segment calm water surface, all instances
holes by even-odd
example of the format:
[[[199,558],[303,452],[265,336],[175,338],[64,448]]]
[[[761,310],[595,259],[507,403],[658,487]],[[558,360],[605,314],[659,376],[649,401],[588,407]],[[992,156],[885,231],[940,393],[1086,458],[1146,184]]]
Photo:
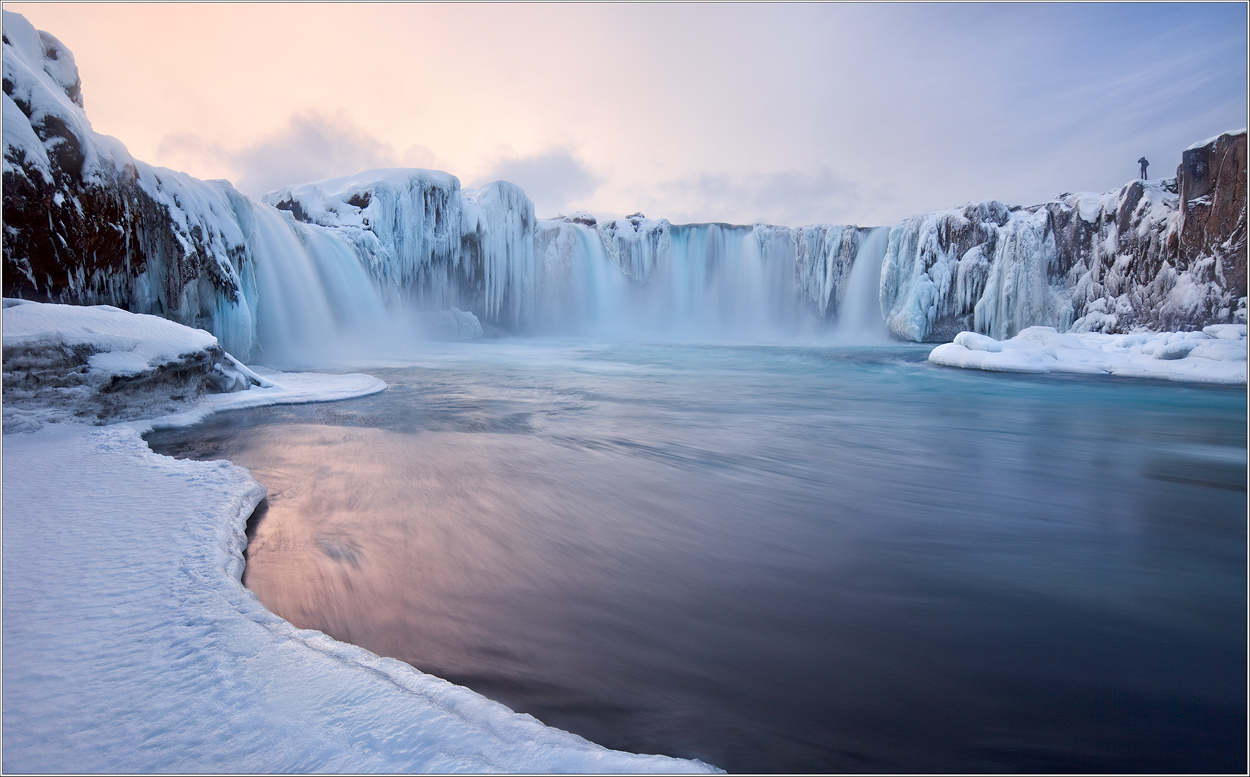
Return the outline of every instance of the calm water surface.
[[[1246,770],[1246,390],[1122,380],[986,374],[932,367],[925,346],[857,349],[494,342],[433,351],[412,367],[369,370],[391,386],[381,395],[346,402],[258,409],[219,415],[192,429],[152,433],[152,448],[169,455],[231,459],[271,489],[253,522],[244,581],[269,608],[292,622],[403,660],[609,747],[698,758],[735,772],[1238,771]]]

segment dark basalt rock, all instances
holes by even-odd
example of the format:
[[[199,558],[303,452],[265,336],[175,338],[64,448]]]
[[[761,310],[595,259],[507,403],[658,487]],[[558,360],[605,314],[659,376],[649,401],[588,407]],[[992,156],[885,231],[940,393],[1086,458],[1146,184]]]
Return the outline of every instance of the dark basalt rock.
[[[306,223],[314,223],[313,221],[305,211],[300,202],[296,200],[285,199],[273,205],[280,210],[284,210],[290,212],[294,218],[298,221]]]
[[[1186,150],[1177,172],[1181,200],[1180,257],[1186,263],[1197,257],[1212,256],[1216,259],[1215,272],[1226,288],[1246,291],[1247,223],[1246,177],[1247,171],[1247,134],[1243,132],[1235,135],[1225,134],[1204,145]]]
[[[32,121],[32,107],[23,100],[13,97],[48,155],[50,178],[18,148],[5,146],[6,159],[13,166],[3,174],[3,211],[5,231],[3,246],[3,296],[72,304],[109,304],[139,313],[153,313],[193,326],[209,328],[217,294],[233,300],[238,291],[235,282],[223,272],[208,238],[197,224],[184,234],[171,216],[169,206],[157,201],[139,185],[139,174],[129,162],[118,168],[106,162],[84,177],[87,138],[81,137],[61,115],[45,114]],[[82,106],[81,81],[70,67],[54,68],[64,47],[52,36],[40,32],[46,60],[44,70],[61,85],[69,72],[75,79],[63,89],[76,105]],[[237,270],[246,259],[245,245],[223,247]],[[3,89],[12,97],[19,89],[6,78]],[[156,263],[160,270],[138,281]],[[15,56],[6,41],[5,57]]]

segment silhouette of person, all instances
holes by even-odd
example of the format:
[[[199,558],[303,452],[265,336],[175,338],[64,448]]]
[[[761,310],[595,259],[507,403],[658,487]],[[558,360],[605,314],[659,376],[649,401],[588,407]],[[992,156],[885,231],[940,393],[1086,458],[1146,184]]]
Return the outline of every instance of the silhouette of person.
[[[1143,180],[1147,179],[1147,168],[1149,164],[1148,160],[1143,156],[1138,161],[1141,167],[1140,175]]]

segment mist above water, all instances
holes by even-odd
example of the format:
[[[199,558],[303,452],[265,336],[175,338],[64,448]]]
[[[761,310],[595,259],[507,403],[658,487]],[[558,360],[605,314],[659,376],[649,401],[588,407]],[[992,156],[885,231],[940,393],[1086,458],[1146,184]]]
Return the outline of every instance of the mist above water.
[[[796,266],[796,243],[787,229],[716,224],[676,225],[665,231],[659,249],[639,243],[610,255],[597,231],[583,225],[561,224],[560,244],[541,261],[514,256],[508,262],[529,262],[521,271],[507,264],[513,279],[497,304],[509,312],[506,325],[479,318],[487,336],[514,334],[630,341],[774,343],[828,341],[883,344],[892,341],[880,314],[878,286],[889,228],[868,230],[851,259],[849,286],[822,290],[831,301],[828,314],[804,294]],[[379,285],[347,242],[317,228],[293,223],[284,214],[259,208],[251,225],[257,270],[243,279],[248,305],[256,320],[259,360],[276,366],[309,367],[393,359],[426,350],[429,341],[470,339],[474,332],[434,318],[476,309],[474,298],[459,283],[432,270],[422,277],[419,294]]]

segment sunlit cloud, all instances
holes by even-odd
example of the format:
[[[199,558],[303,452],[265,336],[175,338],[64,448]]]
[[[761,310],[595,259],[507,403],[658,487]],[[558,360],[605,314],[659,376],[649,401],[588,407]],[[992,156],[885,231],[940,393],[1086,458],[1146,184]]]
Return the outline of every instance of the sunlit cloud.
[[[660,214],[675,222],[688,222],[718,220],[736,223],[765,223],[789,226],[827,222],[845,223],[867,213],[868,204],[877,205],[891,197],[882,187],[865,185],[827,168],[818,168],[808,171],[793,170],[756,174],[707,174],[666,182],[656,187],[650,208],[658,208],[664,203],[673,203],[677,207],[670,213]]]
[[[883,224],[982,198],[1034,205],[1065,191],[1108,191],[1135,177],[1143,154],[1161,174],[1175,169],[1185,146],[1246,124],[1246,5],[1234,3],[650,4],[30,4],[6,3],[75,51],[92,124],[126,143],[136,157],[205,178],[229,177],[246,193],[375,167],[414,166],[446,170],[471,187],[500,177],[523,186],[543,216],[579,208],[606,215],[643,211],[675,221],[700,220]],[[220,40],[231,40],[231,56],[220,56]]]
[[[488,173],[475,183],[484,183],[491,180],[506,180],[523,188],[534,203],[539,217],[547,217],[585,207],[588,200],[600,187],[604,179],[595,173],[570,148],[556,147],[531,155],[511,155],[497,161]]]
[[[292,114],[285,126],[251,144],[236,148],[228,148],[193,133],[174,133],[163,138],[158,148],[161,158],[193,167],[209,164],[225,168],[232,183],[245,194],[256,196],[283,186],[348,175],[374,168],[401,167],[436,167],[439,161],[428,148],[414,145],[401,152],[356,124],[343,111],[333,115],[310,112]]]

